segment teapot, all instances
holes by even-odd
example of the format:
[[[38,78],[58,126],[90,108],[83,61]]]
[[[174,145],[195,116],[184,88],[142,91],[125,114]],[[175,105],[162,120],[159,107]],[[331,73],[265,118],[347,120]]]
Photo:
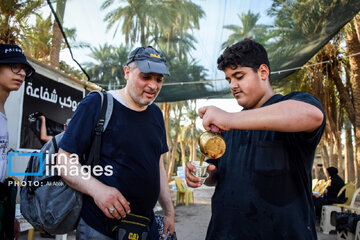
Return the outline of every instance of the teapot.
[[[202,154],[203,154],[200,161],[202,164],[202,160],[203,162],[205,156],[209,158],[216,159],[220,157],[225,153],[226,147],[225,141],[221,135],[217,133],[214,133],[210,131],[204,131],[199,137],[198,141]]]

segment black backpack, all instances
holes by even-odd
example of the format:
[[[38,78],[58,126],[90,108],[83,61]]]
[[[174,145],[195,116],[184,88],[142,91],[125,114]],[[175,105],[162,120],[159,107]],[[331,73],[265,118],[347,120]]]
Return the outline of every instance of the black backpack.
[[[30,159],[26,171],[30,175],[25,176],[23,183],[27,183],[21,187],[20,198],[21,196],[20,206],[21,212],[25,219],[36,229],[42,229],[50,233],[57,234],[63,234],[76,229],[82,206],[82,194],[68,186],[58,174],[57,171],[46,171],[46,167],[50,167],[56,165],[53,161],[45,161],[46,157],[58,152],[58,144],[64,133],[64,131],[54,137],[41,148],[40,153],[34,154]],[[93,166],[97,165],[100,160],[101,137],[107,126],[113,110],[113,98],[111,94],[105,92],[95,91],[91,91],[100,94],[101,98],[101,109],[100,116],[95,129],[95,133],[90,152],[86,160],[86,165]],[[34,173],[39,173],[40,176],[34,176]],[[42,162],[40,157],[42,154]]]

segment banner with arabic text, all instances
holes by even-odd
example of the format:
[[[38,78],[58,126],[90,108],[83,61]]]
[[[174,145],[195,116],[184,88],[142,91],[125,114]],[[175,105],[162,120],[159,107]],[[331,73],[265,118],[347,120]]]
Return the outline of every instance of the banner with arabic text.
[[[71,118],[79,103],[84,96],[84,91],[70,86],[63,83],[52,80],[39,74],[36,74],[28,80],[25,83],[21,129],[20,148],[25,149],[38,149],[42,147],[41,141],[31,129],[30,125],[34,120],[30,115],[34,113],[39,112],[46,116],[46,117],[59,123],[64,124],[68,118]]]

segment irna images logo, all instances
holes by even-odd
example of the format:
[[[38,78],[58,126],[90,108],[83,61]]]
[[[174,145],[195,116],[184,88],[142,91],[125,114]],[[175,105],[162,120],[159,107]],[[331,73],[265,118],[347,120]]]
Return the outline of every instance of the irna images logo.
[[[103,166],[97,165],[96,166],[80,165],[79,158],[77,154],[70,154],[68,157],[65,153],[57,154],[59,153],[49,154],[47,151],[44,155],[40,152],[28,153],[13,152],[8,154],[9,162],[9,176],[52,176],[59,175],[60,172],[62,176],[80,176],[86,180],[90,179],[91,175],[96,176],[100,176],[104,174],[106,176],[113,176],[113,167],[110,165]],[[30,172],[13,172],[13,164],[17,161],[21,161],[22,157],[27,158],[23,160],[29,160],[33,157],[33,162],[31,163],[31,167],[36,169],[36,171]],[[56,162],[61,163],[56,165]]]
[[[9,176],[42,176],[43,174],[43,154],[39,152],[32,153],[28,153],[10,152],[12,153],[8,153],[9,165],[8,163]],[[23,157],[27,159],[28,159],[31,157],[38,157],[39,159],[39,170],[36,172],[27,172],[29,173],[23,172],[13,172],[13,163],[17,160],[21,160]]]

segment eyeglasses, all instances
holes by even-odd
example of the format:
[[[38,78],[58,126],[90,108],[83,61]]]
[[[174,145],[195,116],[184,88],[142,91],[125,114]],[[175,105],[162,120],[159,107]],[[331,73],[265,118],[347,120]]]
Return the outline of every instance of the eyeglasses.
[[[9,65],[13,73],[18,74],[19,74],[22,69],[25,71],[26,75],[26,77],[28,77],[32,75],[34,71],[28,66],[24,64],[18,63],[10,63],[7,65]]]

